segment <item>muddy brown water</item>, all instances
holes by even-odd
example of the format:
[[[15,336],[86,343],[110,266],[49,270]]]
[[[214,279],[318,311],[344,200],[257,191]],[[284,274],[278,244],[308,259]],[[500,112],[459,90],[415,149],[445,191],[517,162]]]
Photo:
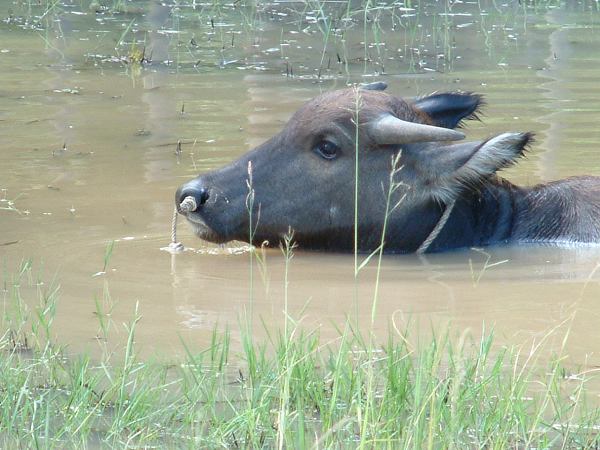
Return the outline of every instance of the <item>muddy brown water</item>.
[[[98,13],[79,3],[64,2],[48,14],[22,5],[0,11],[0,258],[5,283],[10,280],[22,260],[32,259],[35,275],[61,286],[54,328],[55,337],[74,351],[97,349],[100,327],[95,313],[97,300],[110,310],[109,341],[122,346],[136,303],[142,316],[135,339],[144,355],[182,356],[181,337],[198,350],[209,344],[213,329],[231,328],[234,346],[239,339],[238,324],[245,312],[275,328],[284,324],[284,259],[277,249],[267,251],[265,267],[253,262],[245,245],[233,243],[221,248],[198,241],[180,220],[179,238],[189,250],[174,256],[160,249],[168,244],[175,187],[200,172],[225,164],[275,133],[300,104],[321,92],[361,81],[386,80],[392,93],[405,96],[455,89],[484,93],[488,102],[482,121],[469,124],[468,138],[476,139],[507,131],[535,131],[537,138],[529,156],[504,174],[513,182],[531,184],[576,174],[600,175],[600,16],[586,8],[526,11],[515,2],[495,7],[465,3],[439,9],[412,10],[400,7],[353,15],[344,34],[326,36],[318,13],[285,3],[240,11],[153,5],[134,14]],[[600,340],[600,246],[561,247],[525,245],[459,251],[425,256],[387,256],[383,259],[374,329],[384,339],[388,331],[416,322],[424,334],[450,323],[457,333],[469,329],[475,336],[493,328],[501,343],[531,345],[556,328],[548,353],[557,350],[564,334],[570,332],[565,351],[574,366],[596,367]],[[347,317],[356,319],[365,333],[370,327],[376,268],[372,263],[354,277],[354,256],[297,251],[289,266],[288,313],[309,329],[319,329],[324,339],[334,338]],[[125,61],[143,46],[150,61],[142,66]],[[31,308],[36,304],[35,288],[24,288],[24,296]],[[113,252],[104,274],[104,249],[115,240]],[[3,291],[4,310],[11,309],[11,293]]]

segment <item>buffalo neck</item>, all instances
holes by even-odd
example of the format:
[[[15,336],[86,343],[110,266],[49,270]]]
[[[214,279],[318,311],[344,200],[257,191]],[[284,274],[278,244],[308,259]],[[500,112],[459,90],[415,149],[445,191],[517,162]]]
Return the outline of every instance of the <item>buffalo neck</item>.
[[[466,190],[457,198],[449,217],[439,234],[430,245],[428,251],[433,252],[457,248],[482,246],[505,243],[509,242],[512,238],[522,198],[525,194],[525,190],[501,178],[492,178],[491,182],[483,184],[475,189]],[[446,205],[442,205],[437,211],[440,218]]]

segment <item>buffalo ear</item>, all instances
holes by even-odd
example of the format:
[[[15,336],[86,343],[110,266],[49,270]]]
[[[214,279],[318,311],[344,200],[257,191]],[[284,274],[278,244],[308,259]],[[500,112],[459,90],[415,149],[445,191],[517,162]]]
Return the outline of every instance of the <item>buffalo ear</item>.
[[[482,142],[470,142],[447,145],[431,145],[415,152],[411,155],[420,167],[421,181],[425,187],[423,190],[439,200],[447,202],[456,197],[464,186],[473,186],[484,181],[499,170],[511,166],[522,156],[533,137],[531,133],[504,133]]]
[[[478,110],[484,103],[483,98],[480,94],[466,93],[439,93],[418,99],[413,103],[417,108],[430,116],[436,126],[438,126],[452,129],[462,125],[460,121],[478,118]]]

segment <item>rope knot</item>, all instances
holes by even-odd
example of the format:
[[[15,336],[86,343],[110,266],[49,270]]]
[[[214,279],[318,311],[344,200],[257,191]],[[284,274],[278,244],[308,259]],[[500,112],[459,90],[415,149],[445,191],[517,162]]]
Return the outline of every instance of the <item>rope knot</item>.
[[[197,204],[195,199],[191,196],[188,196],[184,198],[184,199],[180,204],[179,209],[183,212],[191,212],[196,210],[197,208]]]

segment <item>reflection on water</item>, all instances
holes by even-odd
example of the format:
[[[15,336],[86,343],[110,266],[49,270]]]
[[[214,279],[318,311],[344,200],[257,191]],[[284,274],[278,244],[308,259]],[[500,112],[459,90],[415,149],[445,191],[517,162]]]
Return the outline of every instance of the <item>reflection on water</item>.
[[[331,23],[306,10],[302,14],[286,4],[265,6],[262,10],[240,12],[151,3],[145,14],[99,14],[65,5],[38,23],[16,12],[0,24],[0,190],[0,258],[7,278],[22,259],[32,258],[43,279],[60,279],[61,295],[56,323],[57,337],[74,349],[95,348],[99,325],[94,313],[97,300],[111,308],[111,337],[117,342],[126,335],[121,323],[128,321],[138,300],[143,317],[136,335],[144,353],[181,354],[180,336],[198,346],[208,343],[214,327],[234,326],[247,312],[269,324],[283,323],[284,261],[279,250],[267,250],[264,263],[253,261],[251,278],[249,253],[231,246],[221,250],[198,241],[184,224],[180,226],[179,237],[191,250],[174,256],[158,250],[169,242],[174,188],[197,173],[222,165],[274,134],[301,103],[322,91],[366,80],[385,79],[391,92],[408,97],[438,90],[464,90],[484,93],[488,103],[483,123],[472,123],[467,131],[472,140],[506,131],[535,131],[539,139],[528,158],[505,174],[517,183],[533,183],[579,173],[600,175],[599,143],[600,97],[596,86],[600,68],[600,36],[595,30],[598,16],[591,12],[526,12],[514,2],[499,8],[462,4],[439,10],[429,4],[414,10],[397,6],[339,17]],[[385,257],[381,268],[375,328],[382,339],[389,330],[411,322],[427,334],[431,323],[472,329],[475,335],[493,327],[502,342],[531,342],[563,322],[561,332],[571,329],[568,350],[574,364],[597,364],[594,344],[599,341],[598,308],[600,248],[522,246],[458,251],[439,255]],[[349,316],[369,328],[377,268],[370,264],[354,279],[352,256],[298,252],[292,260],[289,277],[289,313],[309,328],[318,327],[325,338],[336,336],[336,327]],[[105,275],[92,276],[103,270],[105,246],[114,239],[116,244]],[[134,63],[135,49],[144,47],[145,66]]]

